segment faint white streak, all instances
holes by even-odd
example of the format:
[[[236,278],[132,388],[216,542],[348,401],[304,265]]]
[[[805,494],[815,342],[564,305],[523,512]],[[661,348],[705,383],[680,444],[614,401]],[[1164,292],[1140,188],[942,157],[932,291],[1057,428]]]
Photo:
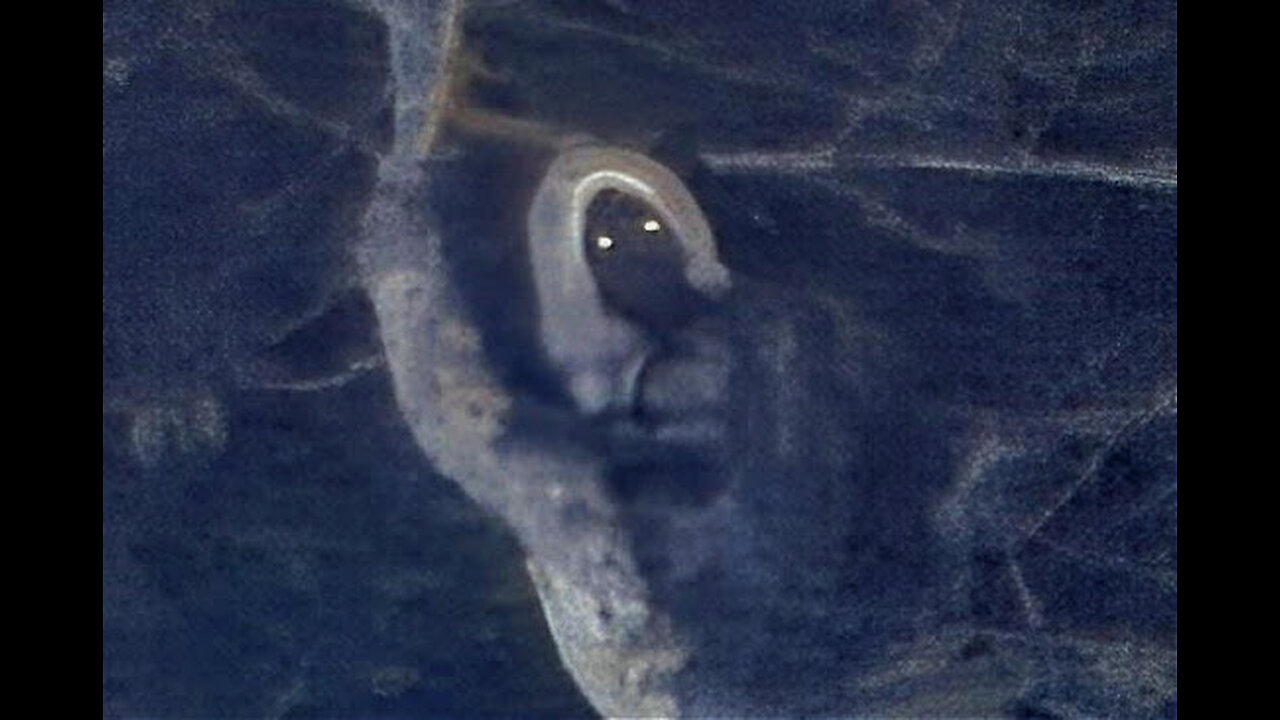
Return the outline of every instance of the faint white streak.
[[[819,181],[822,185],[856,199],[863,209],[868,224],[886,231],[890,234],[917,246],[926,249],[949,254],[957,252],[953,243],[926,231],[904,217],[888,203],[857,184],[828,180],[824,178]]]
[[[1034,598],[1025,581],[1020,564],[1016,559],[1011,556],[1008,559],[1009,572],[1016,589],[1027,623],[1033,629],[1038,629],[1044,624],[1038,601]]]
[[[385,360],[381,353],[351,362],[344,371],[324,377],[289,380],[243,380],[240,385],[245,388],[280,391],[299,392],[314,392],[340,387],[364,375],[385,365]]]
[[[977,407],[965,406],[963,410],[982,421],[992,433],[1004,438],[1036,438],[1043,439],[1048,436],[1060,436],[1065,433],[1098,436],[1109,436],[1117,426],[1124,426],[1134,418],[1150,411],[1153,403],[1149,394],[1145,402],[1109,407],[1037,413],[996,413]],[[1157,416],[1176,413],[1176,395],[1173,404],[1165,407]],[[1158,391],[1153,394],[1158,398],[1166,397],[1167,391]]]
[[[887,153],[837,155],[834,146],[809,150],[769,152],[712,152],[701,154],[700,159],[714,172],[725,174],[758,174],[789,175],[824,171],[869,169],[882,170],[930,170],[988,176],[1058,178],[1086,182],[1097,182],[1154,190],[1177,191],[1177,164],[1153,164],[1145,167],[1071,160],[1054,161],[1015,157],[992,159],[982,159],[937,155],[922,155]]]
[[[801,359],[800,341],[793,324],[773,321],[762,336],[759,352],[771,368],[777,368],[778,372],[771,374],[772,394],[770,405],[775,409],[773,435],[775,454],[779,458],[792,459],[800,446],[795,433],[800,429],[802,406],[797,397],[797,366]]]
[[[1177,165],[1141,167],[1079,161],[1050,161],[1027,158],[1011,158],[992,160],[982,160],[931,155],[855,154],[847,158],[848,167],[855,169],[863,168],[886,169],[924,169],[992,176],[1009,176],[1059,178],[1090,182],[1098,182],[1156,190],[1177,190]]]
[[[602,38],[612,44],[628,46],[651,54],[664,62],[679,63],[710,77],[728,80],[739,84],[789,92],[801,91],[807,95],[821,97],[838,97],[838,88],[814,82],[812,78],[800,73],[795,73],[775,64],[766,71],[753,70],[748,66],[736,66],[707,60],[705,51],[673,38],[656,41],[646,36],[638,36],[602,28],[594,24],[550,16],[546,13],[540,13],[529,20],[559,31],[573,32]]]
[[[345,123],[329,120],[303,108],[296,103],[269,89],[258,73],[240,61],[225,70],[222,77],[240,91],[242,96],[255,101],[268,113],[298,126],[318,128],[335,138],[359,148],[369,154],[376,154],[376,150],[370,146]]]
[[[945,537],[968,540],[971,532],[968,528],[969,519],[967,515],[970,498],[980,486],[992,467],[1019,452],[1018,448],[1010,444],[997,432],[989,419],[978,417],[974,433],[962,441],[958,454],[962,459],[957,465],[955,480],[933,514],[935,523],[942,529]]]
[[[249,222],[250,232],[254,237],[263,237],[268,235],[274,227],[278,213],[296,208],[302,194],[317,186],[326,177],[322,171],[338,160],[344,158],[347,146],[339,144],[321,156],[310,161],[281,186],[262,197],[242,202],[237,209]]]
[[[298,127],[317,129],[338,140],[371,155],[378,153],[375,147],[370,146],[363,136],[346,123],[328,119],[308,110],[271,89],[260,73],[247,62],[240,51],[223,42],[199,40],[187,42],[188,52],[179,54],[180,59],[189,62],[195,73],[209,73],[206,67],[218,69],[213,73],[248,100],[252,100],[266,113]]]
[[[806,151],[774,152],[704,153],[699,158],[714,172],[733,174],[750,174],[755,173],[778,174],[797,174],[835,169],[835,148],[828,147]]]
[[[1098,477],[1098,472],[1104,460],[1120,441],[1128,437],[1154,419],[1170,412],[1176,413],[1177,391],[1176,386],[1158,394],[1155,403],[1141,410],[1130,418],[1124,425],[1109,434],[1102,446],[1094,453],[1076,481],[1040,516],[1023,538],[1023,544],[1034,538],[1053,517],[1085,486]]]

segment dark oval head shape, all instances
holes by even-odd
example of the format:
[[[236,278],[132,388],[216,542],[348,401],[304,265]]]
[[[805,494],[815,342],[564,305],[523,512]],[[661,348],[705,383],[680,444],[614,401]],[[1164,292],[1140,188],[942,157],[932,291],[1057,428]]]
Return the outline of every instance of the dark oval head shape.
[[[686,281],[685,270],[688,258],[680,240],[659,213],[642,199],[621,191],[607,189],[598,193],[587,208],[583,225],[587,259],[603,300],[609,310],[638,325],[651,334],[662,336],[680,328],[701,310],[707,300]]]

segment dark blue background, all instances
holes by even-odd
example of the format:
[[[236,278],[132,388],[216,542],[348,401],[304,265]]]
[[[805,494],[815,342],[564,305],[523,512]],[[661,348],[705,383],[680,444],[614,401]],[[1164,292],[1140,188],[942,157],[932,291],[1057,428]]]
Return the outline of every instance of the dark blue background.
[[[957,507],[985,530],[972,543],[972,625],[1002,630],[1018,620],[1006,593],[982,588],[1006,581],[996,568],[1012,547],[1042,608],[1045,634],[1069,638],[1136,638],[1172,670],[1173,700],[1139,706],[1068,672],[1047,695],[1077,697],[1077,712],[1176,714],[1177,5],[1171,2],[1018,3],[727,2],[478,2],[469,8],[460,63],[460,103],[649,150],[680,169],[714,225],[725,262],[744,277],[845,304],[886,339],[867,360],[897,401],[1029,427],[1019,453],[983,468],[983,480]],[[106,716],[559,716],[591,713],[557,660],[512,539],[427,465],[400,420],[348,249],[392,131],[386,27],[376,14],[337,3],[103,4],[103,708]],[[455,156],[443,224],[459,233],[517,222],[545,152],[506,138],[446,134]],[[517,308],[530,303],[515,236],[461,257],[469,300],[507,340],[494,345],[512,383],[542,383]],[[918,428],[885,441],[889,457],[936,453],[948,472],[958,443],[950,427]],[[823,158],[816,167],[745,166],[750,154],[788,151]],[[1057,499],[1066,500],[1031,541],[1007,538]],[[1051,703],[1010,713],[1054,712]],[[1139,678],[1118,694],[1143,692]]]

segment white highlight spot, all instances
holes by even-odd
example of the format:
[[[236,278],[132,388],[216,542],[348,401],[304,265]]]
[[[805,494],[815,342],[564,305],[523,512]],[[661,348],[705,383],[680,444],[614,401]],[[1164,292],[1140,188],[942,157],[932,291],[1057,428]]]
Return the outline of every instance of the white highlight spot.
[[[653,233],[658,231],[661,229],[661,225],[656,219],[649,219],[644,222],[642,227],[645,232]]]
[[[603,250],[610,250],[614,245],[614,240],[607,236],[599,236],[596,242],[598,247]]]

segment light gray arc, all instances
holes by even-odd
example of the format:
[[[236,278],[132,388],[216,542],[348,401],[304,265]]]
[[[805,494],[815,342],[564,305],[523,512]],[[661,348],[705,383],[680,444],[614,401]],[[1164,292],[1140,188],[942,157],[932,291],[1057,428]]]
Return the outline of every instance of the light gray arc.
[[[615,190],[636,196],[652,206],[682,244],[687,255],[685,277],[693,288],[714,299],[731,287],[729,272],[719,261],[715,241],[703,212],[682,182],[664,166],[638,153],[594,143],[568,148],[552,162],[536,192],[528,214],[528,241],[537,295],[543,347],[581,411],[591,413],[629,402],[634,379],[643,361],[647,343],[641,334],[622,318],[607,312],[588,264],[583,239],[586,210],[599,191]]]

